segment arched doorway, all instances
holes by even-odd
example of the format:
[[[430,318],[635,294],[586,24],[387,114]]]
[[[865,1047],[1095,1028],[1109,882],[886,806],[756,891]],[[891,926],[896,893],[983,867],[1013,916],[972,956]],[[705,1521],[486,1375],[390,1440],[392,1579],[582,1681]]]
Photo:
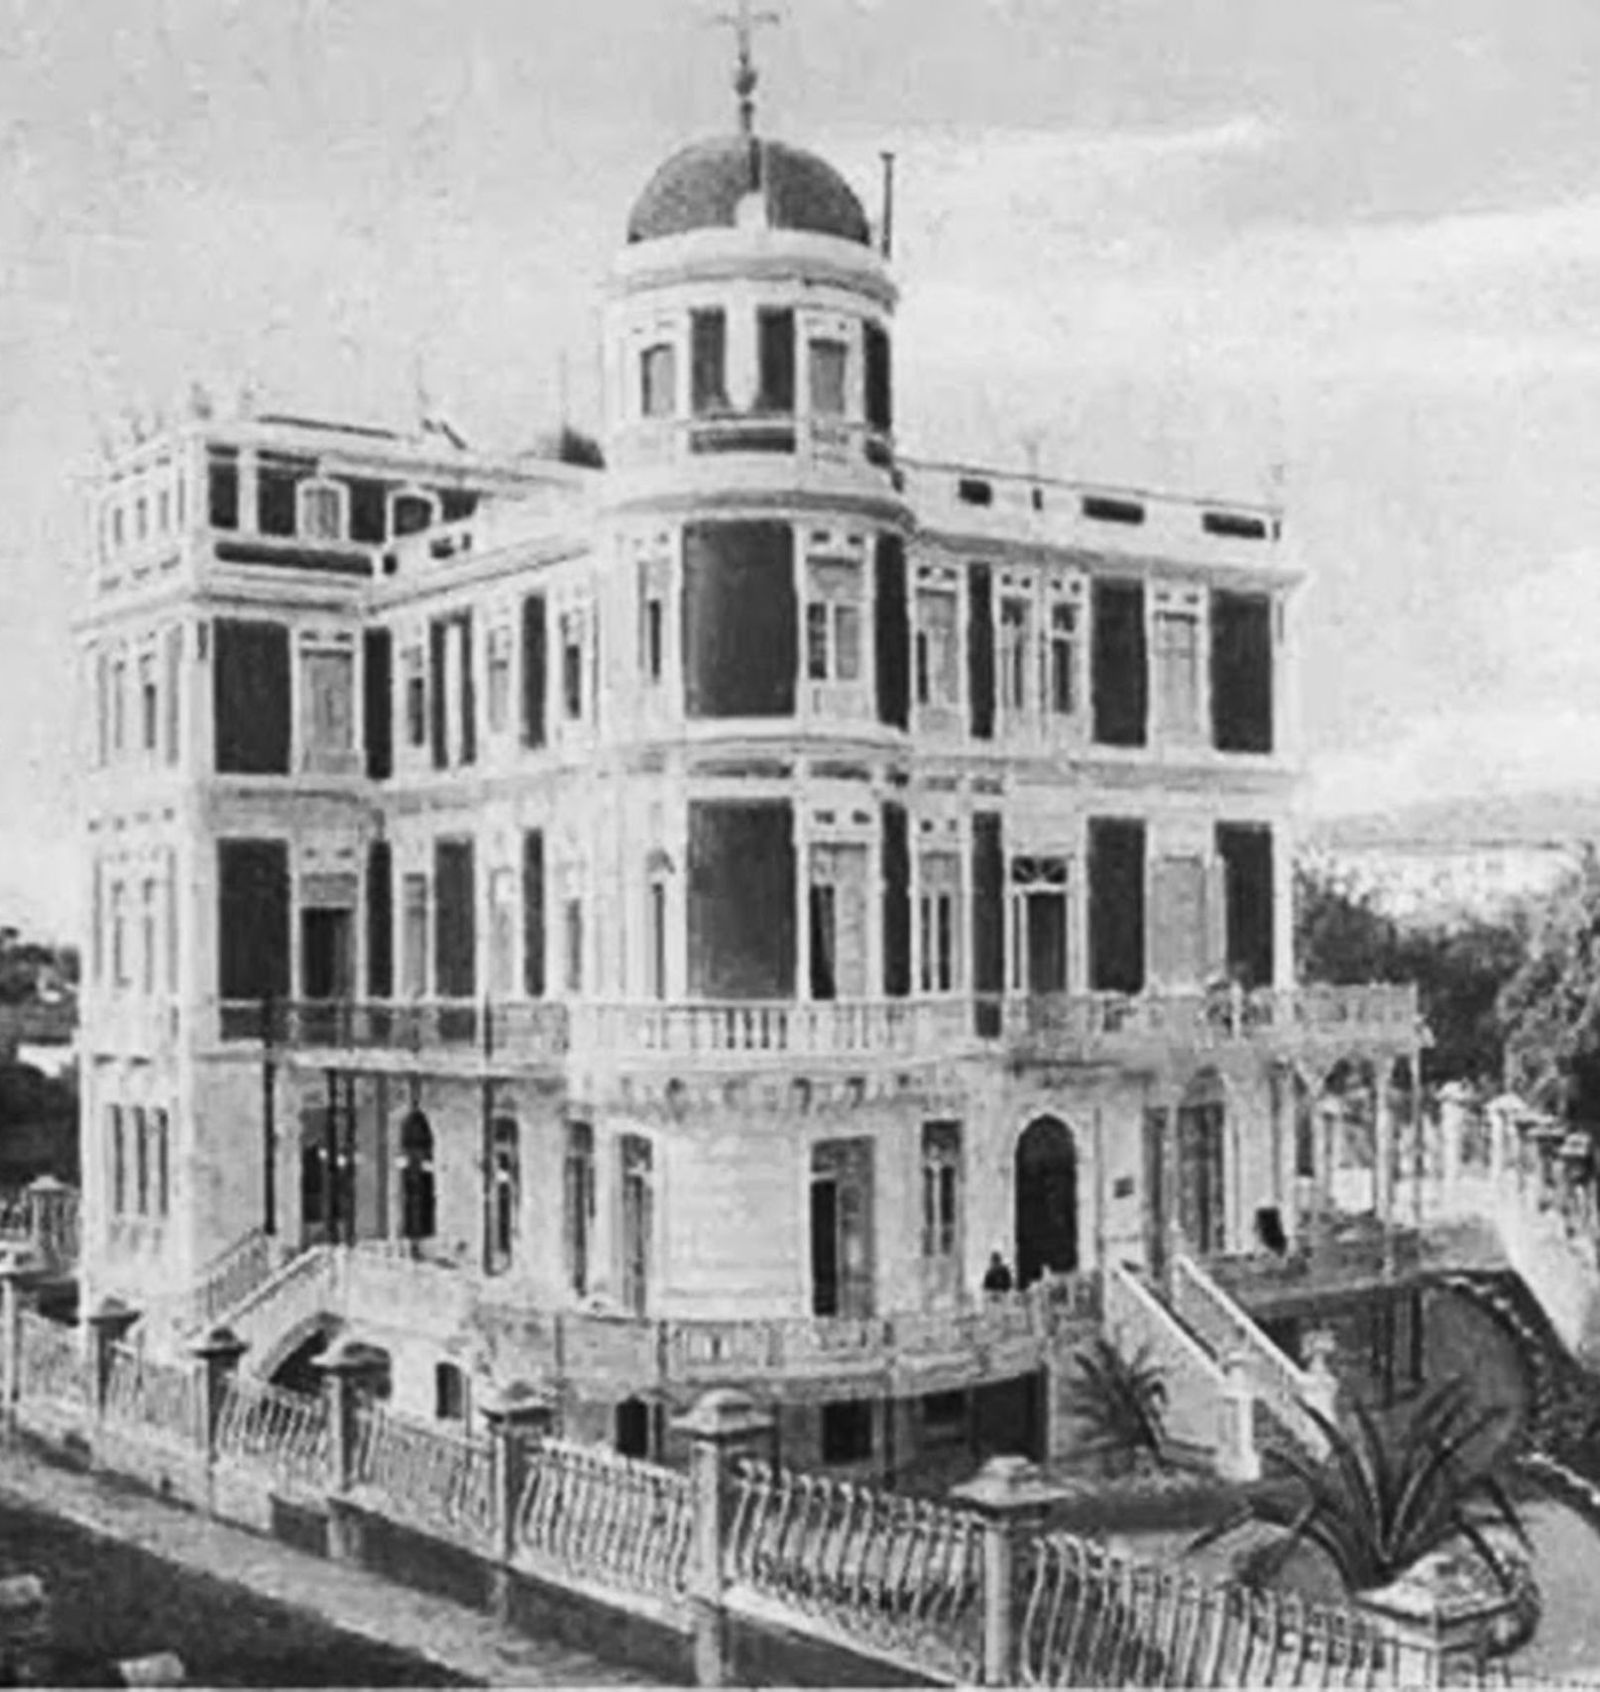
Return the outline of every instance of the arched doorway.
[[[401,1231],[404,1238],[414,1240],[432,1238],[436,1231],[435,1180],[433,1162],[434,1141],[429,1119],[419,1110],[413,1110],[403,1121],[401,1129]]]
[[[1226,1093],[1219,1076],[1209,1071],[1195,1078],[1183,1096],[1177,1115],[1178,1167],[1178,1215],[1180,1228],[1190,1250],[1201,1256],[1223,1251],[1226,1235]]]
[[[1047,1271],[1066,1272],[1077,1269],[1079,1261],[1077,1206],[1078,1164],[1075,1144],[1070,1130],[1055,1117],[1039,1117],[1020,1136],[1015,1153],[1015,1243],[1018,1287],[1026,1287]]]

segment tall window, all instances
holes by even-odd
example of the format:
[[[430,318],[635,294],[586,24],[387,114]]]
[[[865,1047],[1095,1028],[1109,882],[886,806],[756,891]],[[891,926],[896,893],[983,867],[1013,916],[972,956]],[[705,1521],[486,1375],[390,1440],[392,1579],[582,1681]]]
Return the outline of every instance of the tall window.
[[[414,748],[424,747],[428,740],[426,663],[424,649],[419,644],[406,648],[403,659],[404,699],[407,743]]]
[[[1078,623],[1077,607],[1072,604],[1058,603],[1052,606],[1047,660],[1049,708],[1053,715],[1070,715],[1077,709],[1077,657]]]
[[[208,517],[211,528],[226,530],[236,530],[239,520],[239,480],[238,453],[233,449],[212,447],[208,453]]]
[[[789,308],[764,308],[758,311],[757,324],[758,393],[757,409],[764,412],[791,414],[795,405],[796,367],[796,328],[794,311]]]
[[[111,1206],[113,1214],[124,1215],[127,1209],[127,1169],[124,1115],[120,1106],[114,1104],[107,1107],[111,1168]]]
[[[1015,716],[1025,712],[1028,705],[1029,632],[1030,610],[1027,600],[1006,598],[1002,601],[1000,623],[1000,684],[1002,708]]]
[[[665,602],[661,583],[653,578],[653,572],[646,566],[640,570],[640,649],[639,662],[641,675],[652,684],[662,679],[664,668]]]
[[[324,483],[304,483],[299,490],[299,532],[305,538],[328,541],[343,540],[343,503],[339,487]]]
[[[648,1309],[653,1227],[653,1189],[652,1148],[649,1140],[639,1135],[624,1135],[620,1141],[622,1186],[621,1287],[623,1308],[635,1316],[644,1316]]]
[[[96,699],[96,745],[97,763],[103,767],[108,763],[112,745],[111,722],[111,665],[103,652],[94,656],[94,668]]]
[[[490,630],[488,640],[488,724],[490,731],[497,734],[504,732],[510,720],[512,672],[512,632],[508,626]]]
[[[647,989],[650,997],[662,1001],[667,995],[667,885],[664,877],[654,875],[647,886],[647,926],[646,949]]]
[[[490,895],[490,991],[497,998],[513,998],[517,989],[516,957],[517,903],[517,876],[513,870],[498,870],[492,873]]]
[[[645,418],[670,418],[676,412],[676,349],[670,344],[664,343],[648,347],[641,355],[641,412]]]
[[[960,1226],[961,1131],[958,1123],[946,1121],[924,1123],[922,1133],[922,1255],[925,1261],[955,1261],[959,1256]]]
[[[155,753],[158,744],[159,718],[156,653],[148,652],[141,654],[138,663],[140,714],[140,745],[146,753]]]
[[[427,961],[429,946],[429,905],[427,876],[420,874],[408,874],[402,878],[402,926],[401,943],[403,992],[410,998],[419,999],[425,996],[427,988]]]
[[[513,1117],[498,1117],[492,1124],[493,1165],[493,1205],[491,1255],[497,1267],[507,1267],[514,1259],[520,1198],[520,1160],[518,1123]]]
[[[847,411],[848,348],[843,341],[821,338],[810,341],[809,349],[810,395],[812,413],[821,416],[844,416]]]
[[[916,600],[915,676],[917,704],[927,706],[953,706],[959,702],[959,654],[957,642],[957,602],[953,592],[919,591]]]
[[[563,1255],[567,1283],[574,1296],[587,1297],[590,1281],[590,1251],[596,1205],[594,1141],[592,1126],[582,1123],[569,1123],[567,1127],[563,1174]]]
[[[1193,613],[1162,610],[1157,613],[1155,630],[1157,685],[1158,731],[1170,737],[1187,738],[1198,734],[1200,726],[1199,621]]]
[[[958,858],[952,854],[926,854],[921,861],[919,903],[920,988],[923,993],[947,993],[955,990],[957,978],[956,945],[960,871]]]
[[[153,879],[145,879],[141,885],[141,983],[143,992],[148,996],[154,993],[156,985],[157,929],[157,907],[158,883]]]
[[[849,561],[812,562],[807,568],[809,595],[806,613],[807,673],[810,680],[845,682],[858,680],[861,672],[861,603],[862,581],[860,567]]]
[[[111,889],[111,928],[112,934],[111,955],[113,984],[118,987],[127,987],[130,983],[127,936],[126,888],[122,882],[116,882]]]
[[[327,650],[304,651],[301,661],[303,735],[306,759],[312,765],[325,761],[338,761],[352,755],[355,745],[354,718],[354,655],[350,650]]]
[[[120,657],[112,663],[111,678],[111,700],[112,750],[119,755],[124,751],[126,743],[126,726],[125,721],[127,681],[127,666],[125,660]]]
[[[149,1143],[146,1113],[143,1107],[135,1106],[132,1110],[132,1132],[135,1166],[135,1210],[138,1215],[145,1216],[149,1214],[150,1182]]]
[[[570,994],[582,993],[583,985],[584,963],[584,930],[582,901],[576,897],[565,900],[563,911],[564,943],[564,970],[566,991]]]
[[[726,388],[726,316],[721,308],[695,310],[691,314],[691,403],[693,412],[697,415],[726,411],[729,405]]]
[[[568,720],[576,721],[583,716],[583,674],[584,640],[583,618],[581,613],[574,611],[563,614],[560,621],[562,652],[562,684],[564,711]]]
[[[168,1114],[163,1108],[151,1111],[151,1134],[154,1152],[154,1213],[164,1220],[170,1215],[171,1203],[170,1160],[170,1127]]]

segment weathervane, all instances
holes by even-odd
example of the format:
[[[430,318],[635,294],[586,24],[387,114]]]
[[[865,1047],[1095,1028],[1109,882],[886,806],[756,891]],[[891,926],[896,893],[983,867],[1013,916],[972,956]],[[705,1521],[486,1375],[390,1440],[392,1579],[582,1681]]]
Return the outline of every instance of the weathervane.
[[[753,52],[755,32],[764,25],[778,25],[782,20],[776,11],[754,9],[751,0],[738,0],[737,11],[719,14],[712,22],[734,30],[738,47],[738,62],[733,85],[738,96],[741,128],[746,135],[753,135],[755,107],[754,96],[759,79]]]

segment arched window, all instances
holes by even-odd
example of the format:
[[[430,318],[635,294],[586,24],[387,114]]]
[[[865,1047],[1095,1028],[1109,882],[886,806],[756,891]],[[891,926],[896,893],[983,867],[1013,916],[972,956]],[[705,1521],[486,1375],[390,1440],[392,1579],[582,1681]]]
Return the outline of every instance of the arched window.
[[[434,1142],[431,1127],[425,1114],[415,1109],[404,1120],[401,1131],[402,1236],[410,1241],[432,1238],[436,1231],[435,1183],[433,1162]]]
[[[514,1259],[520,1196],[520,1164],[518,1124],[514,1118],[499,1117],[492,1124],[493,1170],[492,1214],[493,1224],[492,1252],[493,1268],[502,1269],[509,1266]]]

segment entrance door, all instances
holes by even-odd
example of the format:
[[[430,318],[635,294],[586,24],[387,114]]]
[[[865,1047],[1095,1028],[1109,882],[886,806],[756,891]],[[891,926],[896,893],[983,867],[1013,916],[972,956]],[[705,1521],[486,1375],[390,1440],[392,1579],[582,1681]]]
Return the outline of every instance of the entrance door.
[[[1077,1173],[1076,1149],[1070,1131],[1057,1118],[1043,1117],[1030,1124],[1019,1140],[1015,1157],[1015,1234],[1018,1286],[1026,1287],[1047,1271],[1068,1272],[1078,1268]]]
[[[1067,905],[1065,892],[1029,892],[1024,901],[1026,912],[1027,985],[1030,995],[1064,993],[1067,985]]]
[[[1190,1249],[1202,1256],[1224,1250],[1226,1209],[1225,1104],[1214,1084],[1202,1084],[1192,1091],[1178,1111],[1179,1160],[1179,1221]]]

